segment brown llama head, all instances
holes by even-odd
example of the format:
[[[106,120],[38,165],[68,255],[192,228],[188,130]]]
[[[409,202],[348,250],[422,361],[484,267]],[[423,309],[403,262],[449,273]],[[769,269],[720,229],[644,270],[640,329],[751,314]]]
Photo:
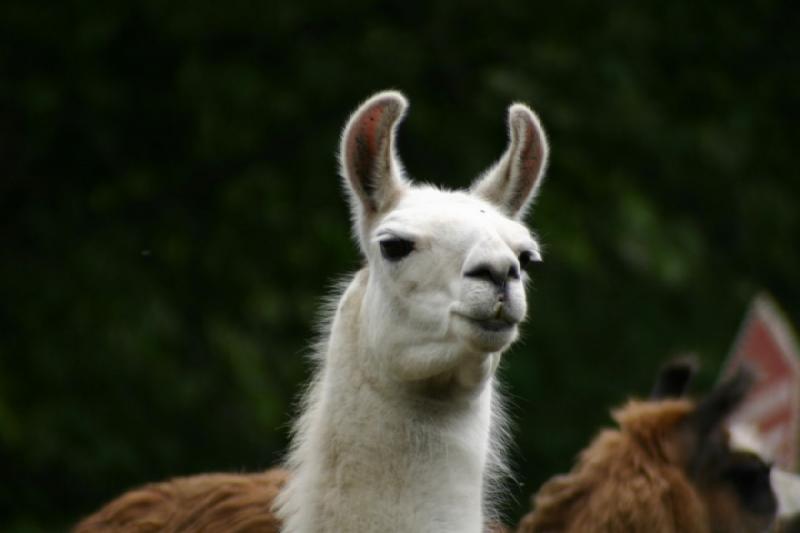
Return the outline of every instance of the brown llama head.
[[[770,482],[770,467],[758,455],[732,448],[725,424],[726,419],[741,403],[753,382],[752,374],[747,368],[721,383],[700,401],[685,399],[686,390],[698,366],[693,359],[685,358],[670,362],[661,369],[649,401],[631,400],[612,414],[620,429],[603,430],[580,455],[577,463],[570,473],[553,478],[544,485],[534,499],[534,511],[524,517],[519,532],[603,533],[632,532],[655,533],[752,533],[765,531],[774,520],[776,501]]]
[[[741,404],[755,381],[752,371],[742,367],[737,373],[720,384],[696,404],[695,410],[680,424],[679,433],[685,459],[684,467],[687,474],[697,487],[708,511],[711,532],[747,532],[766,531],[775,518],[777,502],[770,480],[771,466],[755,453],[734,448],[724,422]]]

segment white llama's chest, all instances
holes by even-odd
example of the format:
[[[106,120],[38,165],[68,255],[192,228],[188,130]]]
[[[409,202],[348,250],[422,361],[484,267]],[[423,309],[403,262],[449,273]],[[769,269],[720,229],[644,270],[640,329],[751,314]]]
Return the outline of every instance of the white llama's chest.
[[[320,408],[316,413],[318,434],[311,436],[320,463],[309,467],[318,481],[312,483],[319,490],[318,531],[352,531],[477,532],[482,530],[483,516],[482,492],[489,444],[491,389],[460,408],[388,397],[386,391],[378,392],[366,383],[329,380],[333,385],[321,391]]]

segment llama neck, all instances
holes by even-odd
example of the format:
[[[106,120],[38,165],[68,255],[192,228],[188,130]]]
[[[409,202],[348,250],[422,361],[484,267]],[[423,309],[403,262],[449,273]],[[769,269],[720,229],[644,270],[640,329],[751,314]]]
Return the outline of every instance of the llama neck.
[[[490,383],[477,394],[456,399],[446,396],[439,398],[421,393],[420,389],[383,379],[374,371],[374,362],[390,354],[371,353],[363,347],[359,334],[363,299],[368,273],[362,270],[344,293],[332,325],[325,352],[308,393],[303,413],[298,423],[289,462],[294,475],[279,499],[278,510],[287,533],[335,531],[481,532],[484,528],[484,495],[490,452],[490,429],[492,418],[492,388]]]

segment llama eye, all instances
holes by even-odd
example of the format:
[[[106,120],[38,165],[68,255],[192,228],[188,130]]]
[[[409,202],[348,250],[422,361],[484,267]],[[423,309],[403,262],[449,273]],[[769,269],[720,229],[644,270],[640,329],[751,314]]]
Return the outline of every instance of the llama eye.
[[[520,267],[523,269],[527,269],[532,263],[536,263],[541,261],[541,259],[537,253],[527,250],[520,253],[519,258]]]
[[[398,238],[392,238],[390,239],[382,240],[380,243],[381,253],[384,258],[390,261],[395,262],[400,260],[409,255],[414,249],[414,243],[410,240]]]

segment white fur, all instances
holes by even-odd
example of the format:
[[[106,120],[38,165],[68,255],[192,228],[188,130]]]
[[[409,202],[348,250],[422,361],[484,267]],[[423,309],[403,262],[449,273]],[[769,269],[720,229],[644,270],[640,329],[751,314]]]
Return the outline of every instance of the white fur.
[[[356,235],[368,263],[345,287],[317,351],[317,365],[296,426],[288,465],[294,475],[278,499],[277,510],[287,533],[352,532],[478,533],[485,527],[491,473],[501,466],[499,441],[491,436],[502,433],[502,416],[492,379],[503,351],[516,339],[527,310],[523,274],[515,278],[522,251],[538,258],[539,245],[518,218],[529,204],[540,182],[548,147],[534,113],[517,103],[509,112],[510,144],[506,155],[468,192],[451,192],[410,185],[395,154],[394,136],[408,103],[398,92],[383,92],[364,103],[350,119],[343,134],[341,154],[342,172],[350,198]],[[381,240],[401,237],[414,242],[414,252],[394,262],[381,256]],[[505,290],[482,275],[480,266],[506,274]],[[519,153],[534,154],[541,159],[536,167],[521,161]],[[523,150],[525,143],[536,143],[535,150]]]

